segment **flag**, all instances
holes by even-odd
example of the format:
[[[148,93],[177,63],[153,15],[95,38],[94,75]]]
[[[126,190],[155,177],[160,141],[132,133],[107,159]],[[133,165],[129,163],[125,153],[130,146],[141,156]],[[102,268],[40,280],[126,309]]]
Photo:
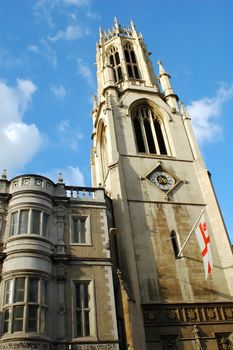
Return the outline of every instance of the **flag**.
[[[195,232],[201,251],[201,254],[203,259],[205,274],[205,278],[206,280],[213,267],[213,261],[211,247],[210,242],[210,238],[205,220],[204,213],[202,213],[202,214],[196,225]]]

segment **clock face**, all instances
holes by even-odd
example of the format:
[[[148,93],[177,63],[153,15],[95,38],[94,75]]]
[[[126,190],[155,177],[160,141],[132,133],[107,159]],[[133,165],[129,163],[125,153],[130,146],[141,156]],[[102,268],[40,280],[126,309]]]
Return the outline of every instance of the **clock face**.
[[[167,191],[171,189],[175,184],[175,179],[171,175],[164,171],[155,171],[150,175],[149,179],[154,183],[162,190]]]

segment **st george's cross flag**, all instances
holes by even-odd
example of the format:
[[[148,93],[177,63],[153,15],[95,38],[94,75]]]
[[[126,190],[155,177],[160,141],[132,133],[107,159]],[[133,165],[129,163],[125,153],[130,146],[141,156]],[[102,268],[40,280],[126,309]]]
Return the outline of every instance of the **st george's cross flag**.
[[[207,227],[204,214],[203,212],[202,214],[196,225],[195,232],[201,251],[201,254],[203,259],[205,274],[205,278],[206,280],[213,267],[213,260],[210,242],[210,236],[209,236]]]

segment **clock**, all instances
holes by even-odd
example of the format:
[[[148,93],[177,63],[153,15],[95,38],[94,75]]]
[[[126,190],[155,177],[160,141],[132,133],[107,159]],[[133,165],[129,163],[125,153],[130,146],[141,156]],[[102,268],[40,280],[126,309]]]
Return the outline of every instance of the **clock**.
[[[166,172],[164,171],[155,171],[149,176],[149,180],[158,186],[161,190],[166,191],[170,190],[175,184],[176,183],[175,178]]]

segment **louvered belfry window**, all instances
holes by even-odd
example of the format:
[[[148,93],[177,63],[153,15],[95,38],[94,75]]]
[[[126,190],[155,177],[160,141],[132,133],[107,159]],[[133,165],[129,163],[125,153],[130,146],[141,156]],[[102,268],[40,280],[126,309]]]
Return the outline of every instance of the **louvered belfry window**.
[[[123,78],[122,70],[121,65],[119,54],[116,47],[112,46],[111,46],[108,52],[109,57],[109,61],[113,69],[114,79],[115,82],[118,82],[122,80]]]
[[[133,112],[132,116],[136,142],[138,152],[153,154],[167,155],[167,150],[161,126],[161,120],[157,117],[152,108],[148,105],[139,105]]]
[[[140,79],[139,71],[135,53],[133,48],[131,44],[129,43],[128,43],[124,45],[124,54],[126,63],[127,73],[129,79]]]

